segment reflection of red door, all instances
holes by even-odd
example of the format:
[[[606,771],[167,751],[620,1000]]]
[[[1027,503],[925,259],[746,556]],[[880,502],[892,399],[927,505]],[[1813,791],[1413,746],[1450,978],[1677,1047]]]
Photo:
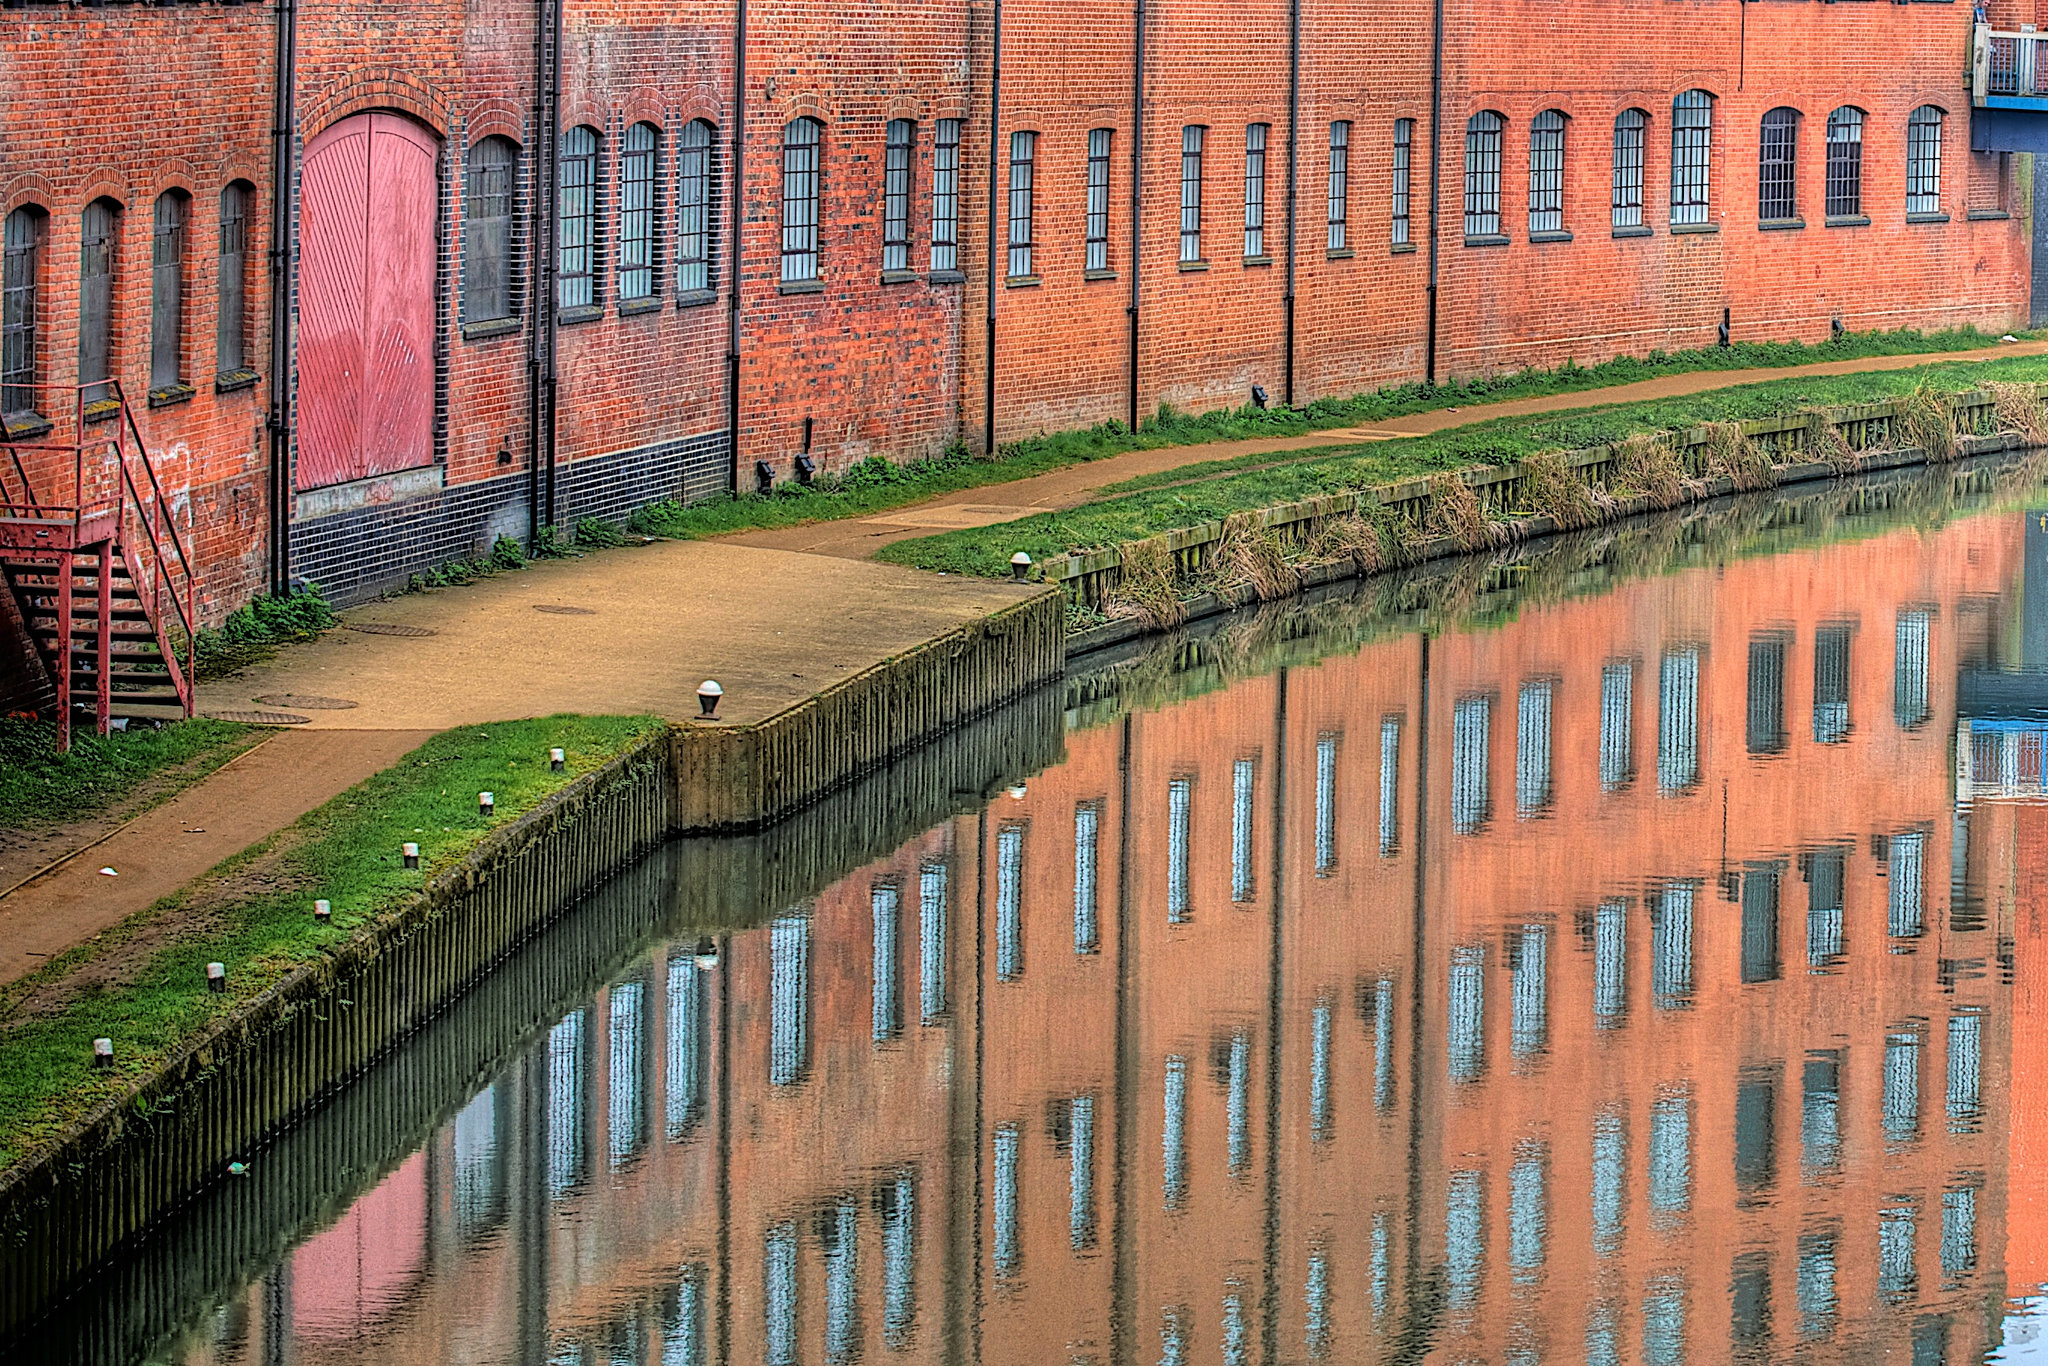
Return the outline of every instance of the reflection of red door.
[[[303,168],[299,306],[297,487],[306,490],[432,463],[433,362],[437,148],[433,135],[400,116],[363,113],[330,126],[308,145]]]

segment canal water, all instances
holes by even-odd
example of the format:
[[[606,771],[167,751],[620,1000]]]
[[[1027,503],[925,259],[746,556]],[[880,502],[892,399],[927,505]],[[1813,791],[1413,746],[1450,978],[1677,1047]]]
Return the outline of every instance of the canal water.
[[[2048,1270],[2048,508],[2038,469],[1996,464],[1720,505],[1276,604],[1077,671],[1066,685],[764,837],[664,848],[551,928],[387,1061],[205,1193],[57,1310],[27,1352],[79,1362],[742,1364],[1896,1361],[2048,1361],[2036,1310]]]

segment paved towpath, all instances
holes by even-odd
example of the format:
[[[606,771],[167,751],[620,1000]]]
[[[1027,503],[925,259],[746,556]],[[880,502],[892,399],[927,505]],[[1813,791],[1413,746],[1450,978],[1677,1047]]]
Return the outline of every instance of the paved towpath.
[[[726,689],[720,719],[744,722],[762,719],[842,678],[1037,591],[998,581],[936,576],[891,566],[710,542],[664,542],[532,566],[456,589],[405,596],[344,611],[341,628],[231,679],[200,686],[197,710],[209,716],[293,718],[293,724],[165,803],[0,897],[0,984],[16,979],[56,953],[118,923],[452,726],[565,712],[694,716],[698,683],[715,678]]]
[[[1131,452],[1007,483],[962,490],[873,516],[734,534],[722,542],[845,558],[868,559],[889,543],[949,530],[992,525],[1087,503],[1104,487],[1134,478],[1182,468],[1197,477],[1203,464],[1262,454],[1283,458],[1290,453],[1348,444],[1363,444],[1425,434],[1496,418],[1558,412],[1694,394],[1720,388],[1791,378],[1901,369],[1931,363],[2048,354],[2048,339],[2022,341],[1975,351],[1873,357],[1778,368],[1686,372],[1619,386],[1436,410],[1354,428],[1332,429],[1297,436],[1251,439]]]

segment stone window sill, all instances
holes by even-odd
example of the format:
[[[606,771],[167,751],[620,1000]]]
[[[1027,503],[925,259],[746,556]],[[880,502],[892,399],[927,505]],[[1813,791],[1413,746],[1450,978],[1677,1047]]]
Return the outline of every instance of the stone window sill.
[[[86,422],[97,422],[109,420],[117,416],[121,410],[120,400],[113,398],[103,398],[86,403],[83,408],[83,417]]]
[[[1758,226],[1760,231],[1784,231],[1803,230],[1806,225],[1803,217],[1792,217],[1792,218],[1760,220]]]
[[[1866,215],[1838,215],[1826,217],[1824,221],[1826,227],[1863,227],[1871,225],[1871,219]]]
[[[1118,278],[1116,270],[1104,268],[1084,270],[1082,277],[1084,282],[1112,281]]]
[[[779,293],[783,295],[798,295],[824,292],[826,283],[821,279],[786,281],[779,283]]]
[[[1325,249],[1325,260],[1341,260],[1354,259],[1356,255],[1355,250],[1347,247]]]
[[[1466,235],[1463,239],[1464,245],[1469,248],[1480,247],[1502,247],[1510,245],[1511,239],[1505,234],[1488,234]]]
[[[249,388],[257,383],[259,376],[251,369],[245,367],[221,373],[216,376],[215,389],[217,393],[227,393]]]
[[[177,384],[150,389],[147,402],[152,409],[166,407],[190,401],[196,393],[194,386],[182,382]]]
[[[1647,225],[1627,225],[1613,228],[1611,234],[1614,239],[1625,239],[1646,238],[1654,236],[1654,229]]]
[[[1568,230],[1531,231],[1528,239],[1532,244],[1549,243],[1562,243],[1574,241],[1573,234]]]
[[[880,273],[880,283],[884,285],[890,285],[914,283],[921,279],[917,271],[906,269],[887,269]]]
[[[2010,214],[2004,209],[1969,209],[1966,215],[1966,221],[2002,221],[2009,220]]]
[[[1925,212],[1909,212],[1904,219],[1909,224],[1930,224],[1947,223],[1951,221],[1951,217],[1947,212],[1939,211],[1929,211]]]
[[[1411,242],[1394,243],[1390,248],[1391,254],[1412,254],[1418,252],[1418,244]]]
[[[657,296],[648,296],[643,298],[623,299],[618,303],[618,314],[623,317],[661,311],[664,307],[663,301]]]
[[[1270,267],[1275,259],[1269,255],[1256,255],[1243,257],[1243,265],[1248,268],[1253,267]]]
[[[949,285],[964,284],[965,279],[964,273],[956,269],[933,269],[927,277],[928,282],[937,285]]]
[[[715,303],[718,297],[717,291],[710,289],[692,289],[678,292],[674,303],[678,309],[698,307]]]
[[[51,422],[31,409],[5,415],[0,421],[0,432],[8,438],[17,440],[45,434],[52,430]]]
[[[465,325],[462,329],[462,336],[465,341],[482,340],[517,333],[523,326],[522,320],[516,317],[493,319]]]
[[[559,325],[577,325],[591,322],[601,319],[604,315],[604,307],[598,303],[558,309],[556,317]]]
[[[1710,221],[1701,223],[1675,223],[1670,225],[1669,230],[1673,235],[1704,234],[1718,234],[1721,230],[1719,222]]]
[[[1188,273],[1204,272],[1210,269],[1210,263],[1206,260],[1199,259],[1195,260],[1182,260],[1178,262],[1178,268],[1181,273]]]
[[[1014,289],[1035,288],[1041,285],[1042,277],[1035,274],[1018,276],[1009,276],[1005,278],[1004,285],[1006,289]]]

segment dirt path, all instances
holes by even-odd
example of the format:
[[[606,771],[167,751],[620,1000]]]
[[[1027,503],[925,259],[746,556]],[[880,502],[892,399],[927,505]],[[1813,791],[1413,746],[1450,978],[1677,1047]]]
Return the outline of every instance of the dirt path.
[[[66,949],[120,922],[398,759],[430,737],[431,731],[380,730],[351,732],[299,731],[277,733],[189,788],[0,898],[0,983],[12,982]]]
[[[1872,357],[1792,367],[1690,372],[1606,388],[1431,411],[1360,427],[1326,430],[1293,437],[1247,439],[1133,452],[1006,483],[959,491],[874,516],[735,534],[719,542],[854,559],[869,558],[887,544],[941,531],[991,525],[1085,504],[1102,488],[1134,478],[1182,468],[1197,476],[1201,465],[1253,455],[1286,453],[1427,434],[1502,417],[1542,414],[1689,395],[1722,388],[1781,379],[1903,369],[1931,363],[2048,354],[2048,339],[2018,342],[1979,351]]]

